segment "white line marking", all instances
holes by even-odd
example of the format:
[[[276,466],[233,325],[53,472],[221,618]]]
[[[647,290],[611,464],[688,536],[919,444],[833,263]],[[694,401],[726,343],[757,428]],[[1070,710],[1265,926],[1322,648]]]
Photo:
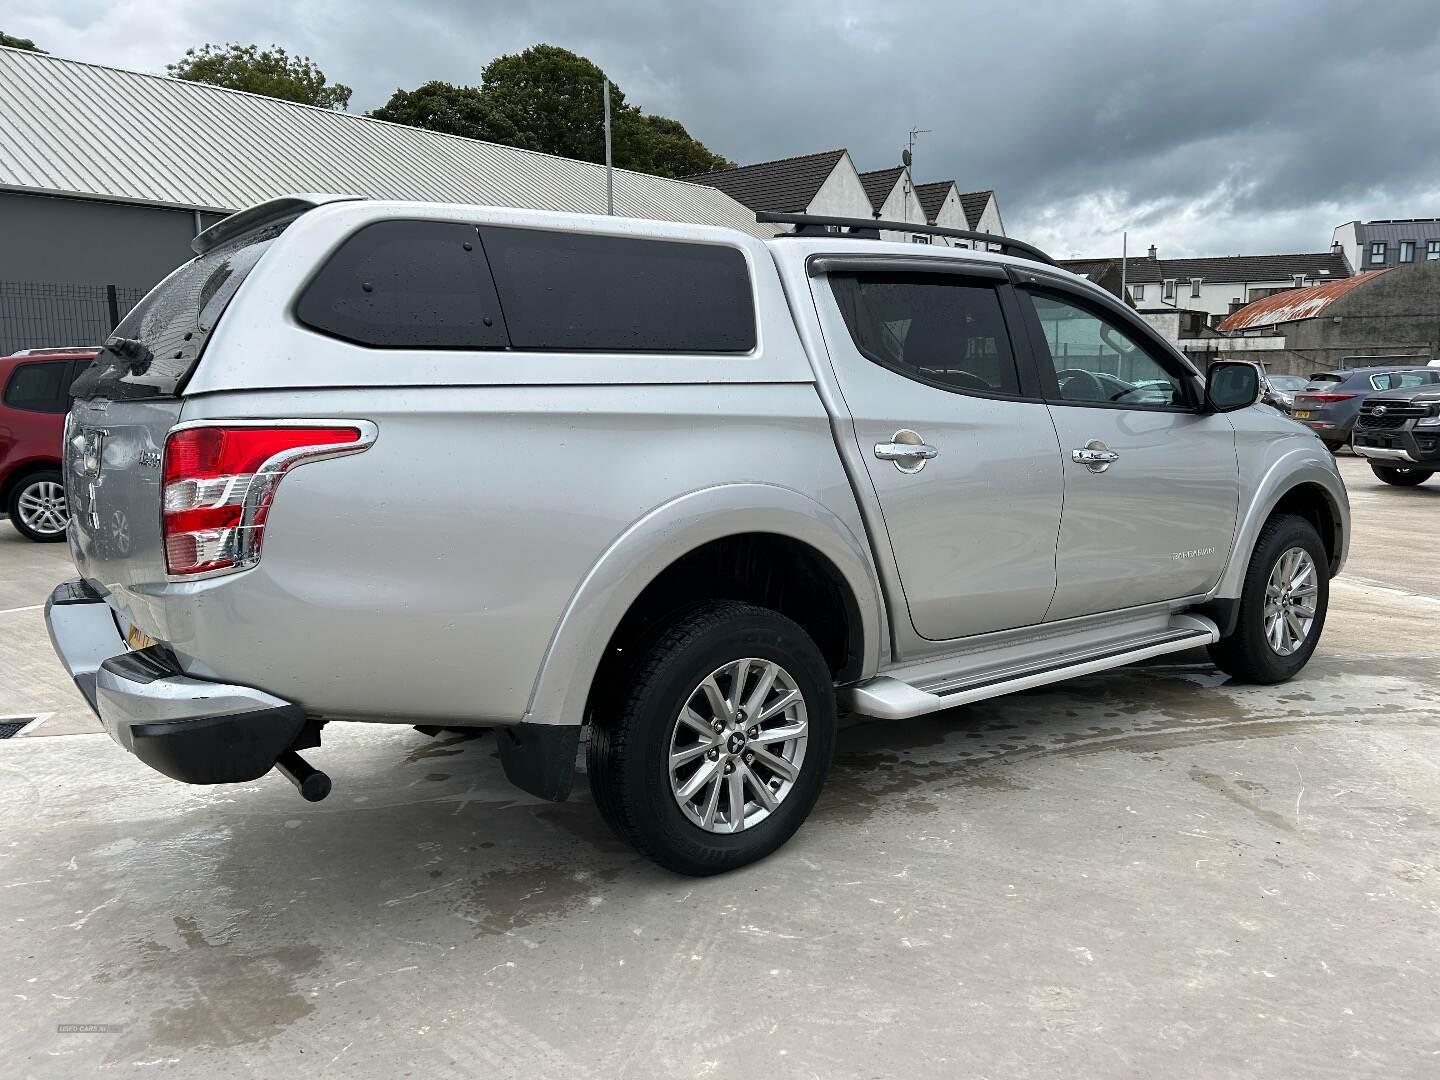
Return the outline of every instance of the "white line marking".
[[[36,716],[24,727],[17,732],[15,737],[23,736],[30,733],[51,717],[54,713],[43,713]]]
[[[0,610],[0,615],[4,615],[41,610],[44,608],[44,603],[25,607],[20,607],[12,609]]]

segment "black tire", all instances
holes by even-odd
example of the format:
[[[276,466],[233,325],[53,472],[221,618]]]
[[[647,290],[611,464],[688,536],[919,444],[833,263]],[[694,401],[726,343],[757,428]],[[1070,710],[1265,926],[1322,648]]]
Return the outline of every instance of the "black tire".
[[[1432,471],[1414,468],[1383,466],[1371,461],[1370,466],[1375,476],[1386,484],[1405,487],[1416,486],[1423,483],[1433,475]]]
[[[1328,607],[1329,561],[1319,534],[1309,521],[1296,515],[1281,514],[1274,517],[1265,524],[1256,543],[1245,578],[1236,626],[1232,634],[1209,647],[1209,656],[1218,668],[1238,681],[1261,684],[1273,684],[1289,680],[1305,666],[1313,652],[1323,631]],[[1310,556],[1316,571],[1315,616],[1303,643],[1288,655],[1280,655],[1267,638],[1265,624],[1266,590],[1271,573],[1285,554],[1298,546]]]
[[[63,478],[59,470],[42,470],[25,476],[12,488],[6,503],[6,511],[13,526],[21,535],[32,541],[42,543],[50,543],[64,541],[66,534],[63,527],[56,531],[42,530],[34,528],[23,520],[20,505],[21,499],[28,493],[33,493],[38,486],[44,484],[63,485]]]
[[[833,751],[837,715],[832,676],[819,650],[800,626],[774,611],[744,603],[720,601],[694,608],[676,617],[635,662],[593,720],[586,764],[594,799],[608,823],[621,838],[664,867],[680,873],[699,876],[728,871],[765,857],[786,842],[806,819],[820,793]],[[672,734],[682,709],[708,676],[745,657],[778,663],[803,696],[808,737],[798,775],[770,815],[736,833],[710,832],[685,815],[672,789],[669,761]]]

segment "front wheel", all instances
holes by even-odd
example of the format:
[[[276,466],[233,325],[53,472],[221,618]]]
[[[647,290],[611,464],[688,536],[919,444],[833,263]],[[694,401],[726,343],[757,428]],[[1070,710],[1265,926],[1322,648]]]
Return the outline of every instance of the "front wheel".
[[[37,542],[57,542],[64,539],[68,522],[68,515],[62,477],[58,471],[46,470],[29,475],[19,482],[12,491],[7,505],[7,512],[15,529],[28,539]]]
[[[1371,462],[1370,467],[1377,478],[1388,484],[1396,486],[1415,486],[1423,483],[1433,475],[1432,471],[1422,469],[1405,467],[1383,466]]]
[[[1220,669],[1238,680],[1269,685],[1290,679],[1306,665],[1316,646],[1324,626],[1328,604],[1328,558],[1318,532],[1308,520],[1294,515],[1278,515],[1262,528],[1245,577],[1236,626],[1231,635],[1208,648],[1211,659]]]
[[[727,601],[707,604],[676,618],[606,697],[615,704],[615,714],[597,717],[590,734],[587,765],[594,800],[617,835],[663,866],[684,874],[708,875],[740,867],[768,855],[786,842],[806,819],[820,793],[833,749],[836,715],[832,676],[818,648],[800,626],[775,612],[748,604]]]

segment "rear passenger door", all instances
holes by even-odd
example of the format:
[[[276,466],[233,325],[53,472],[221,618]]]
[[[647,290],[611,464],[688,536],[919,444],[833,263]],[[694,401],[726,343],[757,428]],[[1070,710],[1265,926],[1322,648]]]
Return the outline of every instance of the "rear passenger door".
[[[836,378],[853,423],[853,439],[889,539],[908,614],[892,600],[892,619],[898,628],[908,621],[921,638],[938,641],[1041,622],[1055,589],[1055,551],[1062,483],[1055,432],[1031,372],[1021,375],[1010,339],[1016,301],[1002,273],[973,264],[966,273],[832,270],[814,290]]]

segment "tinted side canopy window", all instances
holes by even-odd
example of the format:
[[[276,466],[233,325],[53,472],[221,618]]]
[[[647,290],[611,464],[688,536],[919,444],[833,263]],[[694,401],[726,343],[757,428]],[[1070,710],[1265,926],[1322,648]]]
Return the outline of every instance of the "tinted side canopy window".
[[[314,329],[361,344],[394,348],[505,348],[508,341],[485,254],[473,225],[419,220],[391,220],[365,226],[344,242],[306,289],[296,309],[297,319]]]
[[[730,247],[525,229],[477,227],[456,223],[401,220],[368,225],[346,241],[310,283],[295,310],[301,322],[323,332],[372,347],[488,350],[730,353],[751,351],[757,340],[750,276],[742,252]]]
[[[732,353],[750,351],[757,343],[751,281],[743,254],[733,247],[534,230],[485,227],[481,229],[514,349],[567,351]]]

